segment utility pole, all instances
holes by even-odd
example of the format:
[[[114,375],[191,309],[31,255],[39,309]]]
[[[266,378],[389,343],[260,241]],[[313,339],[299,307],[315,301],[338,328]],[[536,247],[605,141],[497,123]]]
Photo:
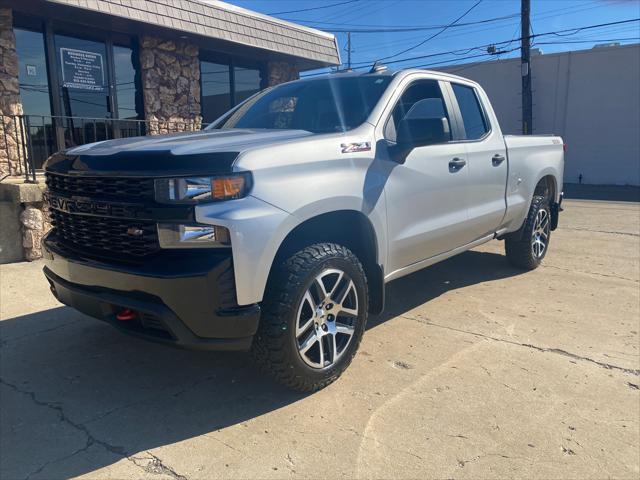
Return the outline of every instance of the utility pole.
[[[522,87],[522,134],[532,134],[533,129],[532,116],[532,96],[531,73],[530,50],[531,45],[530,28],[530,0],[521,0],[521,65]]]
[[[351,68],[351,32],[347,32],[347,69],[350,70]]]

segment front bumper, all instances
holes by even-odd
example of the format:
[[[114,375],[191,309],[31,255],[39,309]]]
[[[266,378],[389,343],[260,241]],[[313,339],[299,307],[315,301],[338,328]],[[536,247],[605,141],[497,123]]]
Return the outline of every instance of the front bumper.
[[[43,242],[45,263],[44,272],[51,286],[51,290],[59,301],[88,315],[107,322],[128,333],[151,340],[191,349],[218,350],[248,350],[258,326],[260,311],[259,305],[237,306],[231,252],[215,252],[208,250],[165,252],[141,264],[115,264],[85,258],[57,244],[54,230]],[[117,314],[125,309],[136,311],[134,320],[117,320]]]

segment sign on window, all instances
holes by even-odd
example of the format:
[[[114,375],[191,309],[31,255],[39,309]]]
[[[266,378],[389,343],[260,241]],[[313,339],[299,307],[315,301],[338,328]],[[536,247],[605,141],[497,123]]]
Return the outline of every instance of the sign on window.
[[[63,87],[77,89],[96,91],[103,91],[105,87],[103,56],[98,53],[68,48],[60,48],[61,61],[62,65],[62,81]]]

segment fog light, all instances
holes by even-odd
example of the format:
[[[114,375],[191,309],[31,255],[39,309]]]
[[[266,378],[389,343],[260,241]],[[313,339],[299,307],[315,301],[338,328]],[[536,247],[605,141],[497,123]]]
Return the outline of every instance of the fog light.
[[[230,237],[228,229],[220,226],[206,225],[165,224],[164,224],[158,224],[158,237],[161,248],[216,248],[229,246],[230,242]]]

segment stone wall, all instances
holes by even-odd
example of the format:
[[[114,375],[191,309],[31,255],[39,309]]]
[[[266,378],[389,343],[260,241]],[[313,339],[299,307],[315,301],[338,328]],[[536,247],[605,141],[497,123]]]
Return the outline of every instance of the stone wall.
[[[48,218],[47,209],[43,201],[44,184],[22,183],[22,179],[11,179],[0,183],[0,206],[3,211],[3,220],[7,223],[2,225],[2,231],[0,235],[0,263],[23,260],[33,261],[42,257],[41,241],[43,237],[51,227]],[[14,234],[9,235],[8,232],[18,233],[19,238]]]
[[[267,82],[266,87],[270,87],[282,83],[299,79],[299,71],[297,67],[291,63],[280,61],[276,62],[268,62],[267,67]]]
[[[51,226],[48,220],[47,211],[43,201],[24,205],[24,209],[20,215],[20,221],[22,229],[22,244],[24,251],[25,260],[31,261],[36,260],[42,257],[42,237],[50,230]]]
[[[201,126],[200,87],[199,50],[196,45],[149,36],[143,36],[140,40],[140,58],[141,76],[144,100],[144,111],[150,135],[181,131],[199,130]]]
[[[19,92],[18,71],[18,62],[15,44],[15,37],[12,24],[12,10],[8,8],[0,8],[0,178],[10,175],[21,175],[23,171],[24,152],[21,139],[23,133],[21,120],[14,117],[23,113]]]

